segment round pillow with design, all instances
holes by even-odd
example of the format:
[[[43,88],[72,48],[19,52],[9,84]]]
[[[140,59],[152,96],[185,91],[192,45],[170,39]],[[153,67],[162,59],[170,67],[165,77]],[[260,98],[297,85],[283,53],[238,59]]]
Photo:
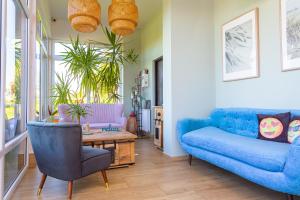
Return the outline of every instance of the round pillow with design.
[[[294,140],[299,136],[300,136],[300,116],[298,117],[293,117],[293,118],[290,123],[289,125],[288,136],[288,141],[289,143],[293,143]]]
[[[259,132],[258,137],[259,139],[272,141],[286,143],[288,142],[288,138],[287,136],[290,119],[290,113],[284,113],[280,114],[272,115],[267,115],[259,114],[257,115],[259,123]]]

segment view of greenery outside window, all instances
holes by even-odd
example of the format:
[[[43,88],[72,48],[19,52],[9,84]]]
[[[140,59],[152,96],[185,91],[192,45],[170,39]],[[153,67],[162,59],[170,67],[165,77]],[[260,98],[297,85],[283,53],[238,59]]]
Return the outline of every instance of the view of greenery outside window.
[[[4,68],[5,68],[5,97],[4,95],[5,111],[4,116],[0,116],[5,118],[5,143],[9,143],[14,148],[4,155],[4,192],[6,193],[24,168],[26,163],[26,153],[27,141],[25,136],[23,141],[14,140],[18,135],[25,134],[26,128],[27,105],[28,87],[27,89],[28,59],[28,36],[27,29],[28,31],[27,17],[28,9],[26,0],[6,0],[6,23],[7,25],[5,30],[6,34],[5,43],[6,41],[6,49],[5,56],[6,56]]]

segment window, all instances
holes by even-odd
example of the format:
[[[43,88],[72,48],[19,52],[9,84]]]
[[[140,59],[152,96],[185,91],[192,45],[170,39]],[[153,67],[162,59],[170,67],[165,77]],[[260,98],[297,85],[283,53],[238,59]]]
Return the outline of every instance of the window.
[[[26,164],[27,146],[27,140],[24,140],[23,142],[18,145],[10,151],[5,155],[5,161],[4,172],[5,170],[4,177],[4,193],[7,193],[9,189],[12,185],[18,176],[19,174],[24,168]]]
[[[36,38],[36,76],[35,107],[36,120],[42,120],[46,118],[47,117],[48,97],[48,90],[49,92],[48,83],[48,76],[49,72],[48,63],[48,39],[46,31],[40,14],[37,11],[37,17]]]
[[[6,42],[6,63],[5,70],[6,68],[5,93],[5,141],[6,143],[25,131],[26,113],[27,85],[26,83],[27,71],[27,19],[25,13],[21,8],[19,4],[12,0],[8,0],[7,3],[7,19]]]
[[[53,77],[52,81],[52,85],[55,85],[58,81],[59,78],[57,76],[63,77],[65,79],[67,78],[68,72],[67,68],[65,64],[61,55],[65,50],[65,46],[63,45],[71,45],[68,43],[58,42],[54,42],[53,45],[53,59],[52,64],[53,62],[54,70],[52,76]],[[75,100],[77,96],[78,97],[84,102],[82,103],[94,103],[95,99],[99,99],[93,93],[83,94],[79,92],[80,90],[80,84],[81,83],[76,80],[72,80],[72,83],[70,87],[70,90],[75,94],[72,100]],[[101,102],[105,102],[108,98],[108,94],[102,94],[101,98],[100,96]],[[121,84],[118,93],[121,94],[123,93],[123,85]],[[121,81],[122,83],[123,77],[123,70],[122,68],[121,75]],[[107,50],[103,48],[104,49],[99,49],[100,51],[107,52]],[[84,96],[83,100],[81,98]],[[122,99],[119,100],[122,102]]]
[[[28,87],[27,88],[28,74],[28,11],[27,0],[8,0],[2,1],[0,0],[1,6],[1,66],[0,70],[1,74],[0,101],[0,111],[0,140],[0,167],[1,171],[0,190],[0,199],[7,199],[12,193],[17,181],[24,172],[25,167],[28,166],[26,122],[27,120],[27,109]]]

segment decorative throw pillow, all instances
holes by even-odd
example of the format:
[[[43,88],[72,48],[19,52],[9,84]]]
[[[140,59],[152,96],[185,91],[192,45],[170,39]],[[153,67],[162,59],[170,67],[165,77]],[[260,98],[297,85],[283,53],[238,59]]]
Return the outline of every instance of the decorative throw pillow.
[[[294,118],[292,119],[289,125],[288,136],[288,141],[289,143],[293,143],[294,140],[299,136],[300,136],[300,116],[296,117],[292,117]]]
[[[287,135],[290,119],[290,113],[288,112],[289,113],[285,113],[274,115],[268,115],[258,114],[259,128],[259,133],[258,137],[259,139],[272,141],[286,143],[288,142],[287,137],[288,139]]]

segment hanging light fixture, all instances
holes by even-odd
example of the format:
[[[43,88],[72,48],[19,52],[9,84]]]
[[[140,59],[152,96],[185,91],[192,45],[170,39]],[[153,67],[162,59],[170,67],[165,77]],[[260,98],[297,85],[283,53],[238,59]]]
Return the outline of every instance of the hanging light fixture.
[[[136,5],[135,4],[135,0],[112,0],[112,4],[109,7],[108,13],[109,25],[111,26],[112,32],[113,32],[118,35],[125,36],[130,34],[134,32],[138,23],[138,9]]]
[[[97,28],[100,23],[101,6],[100,5],[97,1],[98,0],[69,0],[68,3],[68,18],[70,22],[72,27],[76,30],[80,32],[86,32],[84,33],[90,32],[94,32]]]

